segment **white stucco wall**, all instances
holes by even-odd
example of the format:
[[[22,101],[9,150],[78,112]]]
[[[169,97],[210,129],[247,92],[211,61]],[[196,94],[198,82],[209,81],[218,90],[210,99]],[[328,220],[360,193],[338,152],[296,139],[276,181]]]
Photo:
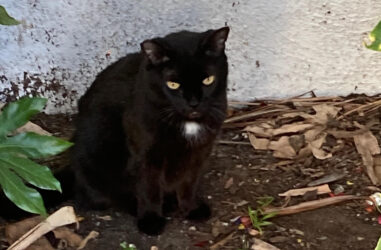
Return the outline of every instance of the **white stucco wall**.
[[[239,100],[273,97],[277,98],[296,95],[312,89],[319,95],[346,95],[350,93],[363,93],[372,94],[381,93],[381,53],[370,51],[361,46],[366,31],[371,30],[381,17],[381,0],[375,0],[221,0],[162,0],[158,1],[144,0],[0,0],[0,5],[5,6],[9,13],[16,18],[23,21],[23,25],[10,27],[0,26],[0,101],[10,96],[39,92],[50,99],[48,112],[61,112],[72,111],[78,98],[92,82],[96,74],[116,59],[139,48],[139,43],[145,39],[183,29],[202,31],[211,28],[218,28],[227,24],[232,28],[226,51],[230,61],[230,75],[229,98]],[[112,55],[106,57],[108,50]]]

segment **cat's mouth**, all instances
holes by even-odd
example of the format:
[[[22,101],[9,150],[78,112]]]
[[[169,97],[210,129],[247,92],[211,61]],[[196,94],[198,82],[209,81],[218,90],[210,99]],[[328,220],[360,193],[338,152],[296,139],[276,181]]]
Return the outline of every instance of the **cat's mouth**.
[[[197,120],[201,118],[202,116],[203,115],[199,112],[197,111],[193,111],[189,113],[187,117],[188,118],[191,120]]]

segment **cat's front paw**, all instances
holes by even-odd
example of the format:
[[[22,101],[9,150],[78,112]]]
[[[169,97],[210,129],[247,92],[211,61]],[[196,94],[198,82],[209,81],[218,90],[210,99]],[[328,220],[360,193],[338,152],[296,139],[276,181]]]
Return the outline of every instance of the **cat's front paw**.
[[[158,235],[162,232],[164,228],[166,223],[166,219],[164,217],[160,216],[156,213],[152,212],[147,212],[142,216],[144,217],[139,218],[137,224],[140,231],[148,235]]]
[[[211,210],[209,206],[204,202],[201,202],[198,207],[190,211],[186,217],[187,219],[192,220],[207,220],[211,215]]]

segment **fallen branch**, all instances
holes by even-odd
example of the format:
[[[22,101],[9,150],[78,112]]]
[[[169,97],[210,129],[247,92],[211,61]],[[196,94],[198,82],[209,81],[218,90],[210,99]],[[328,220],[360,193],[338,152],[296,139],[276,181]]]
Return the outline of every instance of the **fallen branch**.
[[[316,209],[335,204],[346,201],[355,200],[360,200],[367,199],[367,197],[362,197],[351,195],[346,195],[344,196],[339,196],[321,199],[319,200],[304,202],[297,205],[292,206],[283,208],[273,208],[265,209],[264,213],[274,213],[278,216],[279,215],[285,215],[294,214],[306,211],[308,211]]]

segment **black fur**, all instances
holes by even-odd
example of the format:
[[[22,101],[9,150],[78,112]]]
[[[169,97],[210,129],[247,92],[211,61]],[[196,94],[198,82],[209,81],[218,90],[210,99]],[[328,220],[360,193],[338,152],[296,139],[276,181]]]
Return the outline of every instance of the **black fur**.
[[[213,143],[225,117],[227,103],[226,94],[228,68],[227,59],[223,50],[229,29],[224,28],[200,33],[184,31],[171,34],[165,37],[144,41],[141,45],[142,49],[140,53],[130,54],[110,66],[97,76],[96,80],[79,102],[79,111],[74,139],[75,145],[72,152],[72,168],[75,172],[77,187],[77,193],[83,205],[93,208],[105,208],[115,203],[125,207],[138,216],[138,228],[145,233],[155,235],[162,231],[166,223],[163,208],[172,206],[163,201],[170,200],[179,207],[184,216],[193,219],[204,219],[210,216],[210,210],[207,204],[201,200],[197,193],[198,180],[204,168],[204,163],[210,153]],[[186,121],[196,122],[202,126],[199,137],[184,136],[183,126]],[[215,75],[215,82],[208,86],[203,85],[202,80],[212,75]],[[166,85],[166,81],[174,81],[181,84],[179,89],[173,90]],[[195,111],[199,114],[195,116],[190,114]]]

